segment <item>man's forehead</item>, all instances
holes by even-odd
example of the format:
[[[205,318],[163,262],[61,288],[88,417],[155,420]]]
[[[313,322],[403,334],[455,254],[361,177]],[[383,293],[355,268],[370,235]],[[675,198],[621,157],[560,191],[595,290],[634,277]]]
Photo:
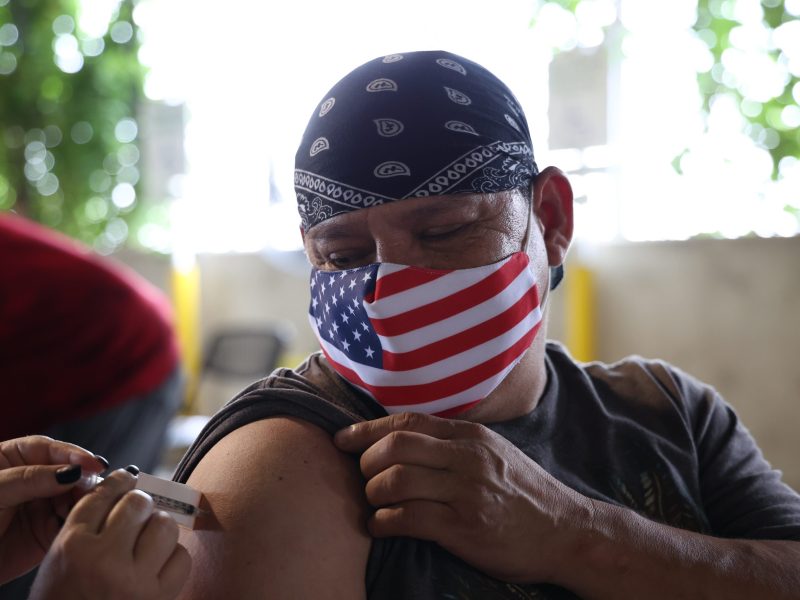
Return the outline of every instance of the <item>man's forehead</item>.
[[[487,213],[500,213],[512,209],[514,189],[502,192],[483,194],[459,194],[409,199],[363,209],[334,216],[309,229],[306,236],[312,240],[324,238],[328,239],[350,237],[356,234],[358,230],[366,226],[367,222],[386,221],[402,225],[420,226],[437,219],[458,218],[466,218]]]

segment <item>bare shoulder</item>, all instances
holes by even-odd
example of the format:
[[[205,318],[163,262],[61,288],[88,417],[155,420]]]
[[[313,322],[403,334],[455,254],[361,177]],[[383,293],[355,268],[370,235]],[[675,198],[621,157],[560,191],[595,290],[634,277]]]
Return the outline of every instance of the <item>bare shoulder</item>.
[[[337,450],[328,434],[313,424],[290,418],[273,418],[252,423],[231,433],[214,446],[196,468],[187,482],[204,494],[210,513],[193,532],[182,532],[181,540],[193,557],[192,575],[184,590],[184,598],[295,598],[299,597],[356,598],[364,596],[364,577],[371,540],[365,526],[367,512],[361,477],[356,459]]]

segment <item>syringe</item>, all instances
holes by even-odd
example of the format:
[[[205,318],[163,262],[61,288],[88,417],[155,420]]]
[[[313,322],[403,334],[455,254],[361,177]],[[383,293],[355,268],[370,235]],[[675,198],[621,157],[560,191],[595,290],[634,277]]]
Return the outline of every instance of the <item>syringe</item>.
[[[137,477],[136,489],[143,491],[152,497],[156,508],[166,512],[180,525],[194,530],[196,517],[201,510],[199,505],[203,494],[187,485],[164,479],[146,473],[140,472]],[[78,486],[88,491],[103,481],[103,477],[93,474],[83,476]]]

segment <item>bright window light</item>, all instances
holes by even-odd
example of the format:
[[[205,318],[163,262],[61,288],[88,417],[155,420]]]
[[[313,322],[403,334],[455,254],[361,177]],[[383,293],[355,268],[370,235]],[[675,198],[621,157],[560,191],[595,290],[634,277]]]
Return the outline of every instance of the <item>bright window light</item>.
[[[552,3],[541,3],[536,28],[528,26],[537,4],[508,0],[490,3],[462,0],[407,0],[401,4],[361,0],[284,2],[280,3],[228,0],[224,5],[185,0],[139,0],[133,16],[144,34],[140,58],[150,68],[145,91],[151,99],[187,105],[186,139],[187,173],[175,187],[173,247],[185,253],[299,249],[300,243],[292,182],[293,155],[307,120],[325,92],[348,70],[379,55],[418,49],[446,49],[482,63],[503,79],[518,96],[528,116],[539,165],[559,165],[571,174],[577,196],[577,237],[591,241],[684,239],[711,231],[731,238],[753,232],[765,236],[798,234],[797,219],[783,208],[799,205],[800,160],[782,162],[779,181],[770,181],[771,156],[742,132],[741,113],[730,97],[719,96],[713,102],[705,135],[695,71],[709,69],[713,58],[691,29],[697,4],[692,0],[673,0],[667,10],[651,0],[582,0],[573,14]],[[548,72],[552,50],[591,49],[606,41],[606,26],[626,28],[621,61],[609,76],[609,144],[551,152],[548,147]],[[730,35],[735,45],[723,57],[735,84],[746,99],[741,110],[755,111],[777,92],[800,62],[796,24],[785,24],[770,40],[762,26],[759,2],[728,3],[742,25]],[[765,60],[758,51],[771,44],[783,45],[787,60],[782,63]],[[800,122],[800,110],[790,106],[783,118],[786,123]],[[87,13],[80,21],[84,30],[105,19]],[[113,0],[83,0],[105,12]],[[678,155],[682,176],[671,166]],[[155,239],[157,233],[146,228],[143,233]]]
[[[350,69],[379,55],[418,49],[445,49],[471,58],[493,70],[514,90],[527,112],[540,148],[546,144],[546,80],[550,49],[536,44],[530,27],[531,7],[515,0],[499,0],[488,11],[484,3],[449,0],[411,0],[401,3],[308,0],[294,3],[252,2],[248,0],[230,0],[221,5],[185,0],[140,0],[133,16],[144,32],[141,59],[150,69],[145,91],[151,99],[186,104],[188,115],[185,144],[188,168],[174,214],[185,222],[176,227],[177,242],[198,252],[252,251],[267,247],[286,250],[300,248],[299,224],[292,185],[294,153],[308,119],[325,92]]]

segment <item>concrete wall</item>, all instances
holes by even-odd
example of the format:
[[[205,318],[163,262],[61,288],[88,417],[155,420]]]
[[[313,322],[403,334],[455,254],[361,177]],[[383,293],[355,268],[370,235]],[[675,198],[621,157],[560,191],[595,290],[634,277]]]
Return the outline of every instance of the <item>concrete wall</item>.
[[[595,273],[596,353],[599,360],[612,361],[632,353],[664,359],[715,387],[732,404],[773,465],[783,470],[787,483],[800,490],[800,377],[800,237],[785,239],[702,240],[643,244],[625,244],[575,249],[572,259],[588,265]],[[552,333],[557,338],[563,330],[563,313],[554,315]]]
[[[625,244],[575,248],[567,267],[567,284],[570,266],[579,261],[593,270],[595,283],[596,357],[610,362],[632,353],[665,359],[713,386],[732,404],[760,444],[767,458],[785,473],[786,482],[800,489],[800,382],[800,237],[787,239],[701,240],[684,242]],[[233,325],[264,325],[275,321],[289,326],[296,334],[287,363],[293,363],[316,346],[306,321],[308,272],[301,254],[278,266],[268,255],[211,255],[199,257],[202,280],[202,328],[205,341],[217,329]],[[168,264],[151,258],[129,257],[125,259],[162,287],[168,280]],[[549,337],[564,340],[564,289],[559,289],[552,297]],[[211,403],[224,401],[237,386],[213,389]]]

